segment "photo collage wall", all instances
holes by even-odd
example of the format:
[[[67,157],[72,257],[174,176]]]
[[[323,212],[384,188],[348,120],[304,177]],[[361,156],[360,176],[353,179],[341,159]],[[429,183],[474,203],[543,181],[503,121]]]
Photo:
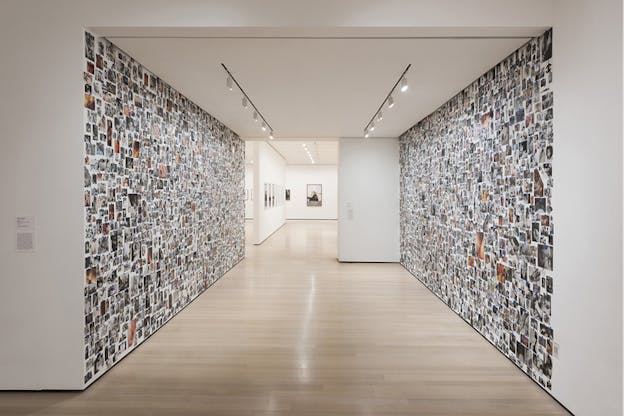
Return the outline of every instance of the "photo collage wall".
[[[285,202],[285,189],[283,186],[270,183],[264,183],[264,205],[265,209],[283,206]]]
[[[85,32],[84,103],[85,132],[84,198],[85,214],[85,383],[93,381],[154,332],[244,257],[244,143],[237,135],[108,41]]]
[[[546,389],[550,389],[554,349],[554,331],[551,325],[551,299],[555,284],[553,272],[554,223],[552,205],[553,112],[552,71],[552,32],[548,31],[516,51],[433,113],[411,128],[400,137],[401,198],[400,209],[402,264],[457,313],[483,335],[518,366]]]

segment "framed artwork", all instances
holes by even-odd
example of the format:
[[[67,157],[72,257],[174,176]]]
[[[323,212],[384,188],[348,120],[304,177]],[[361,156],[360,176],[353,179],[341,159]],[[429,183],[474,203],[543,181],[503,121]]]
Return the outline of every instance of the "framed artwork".
[[[307,184],[307,206],[312,207],[318,207],[322,206],[322,184]]]
[[[269,184],[265,183],[264,186],[264,206],[266,209],[269,205]]]
[[[290,201],[290,189],[286,189],[285,192],[285,201]]]

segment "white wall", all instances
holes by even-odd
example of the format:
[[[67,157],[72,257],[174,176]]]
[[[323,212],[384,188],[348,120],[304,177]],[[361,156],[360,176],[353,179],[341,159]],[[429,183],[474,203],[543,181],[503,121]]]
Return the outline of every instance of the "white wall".
[[[552,394],[577,415],[622,415],[622,2],[617,0],[565,0],[557,2],[553,32],[554,142],[553,171],[554,178],[553,205],[555,226],[554,263],[555,278],[552,302],[552,324],[559,347],[559,358],[553,361]]]
[[[245,188],[246,192],[245,209],[245,219],[253,219],[254,209],[254,201],[256,197],[256,193],[254,187],[254,180],[253,178],[254,168],[253,164],[245,164]]]
[[[338,183],[339,195],[338,256],[340,261],[383,262],[396,262],[400,261],[399,232],[399,148],[397,139],[341,139],[339,143]]]
[[[291,190],[291,200],[286,202],[286,219],[332,219],[334,220],[338,218],[337,165],[288,165],[286,169],[286,188]],[[322,207],[307,207],[307,184],[322,184]]]
[[[80,99],[82,93],[81,74],[84,36],[79,21],[72,24],[66,13],[63,18],[57,5],[32,2],[19,11],[22,2],[3,2],[0,11],[0,53],[2,57],[0,68],[0,136],[2,143],[0,154],[0,231],[0,380],[0,389],[79,389],[83,387],[84,367],[84,230],[82,110]],[[37,249],[33,254],[15,253],[14,216],[23,214],[36,216]]]
[[[285,186],[286,166],[286,162],[281,155],[277,152],[268,144],[262,141],[257,141],[252,143],[254,166],[254,188],[255,192],[254,205],[254,213],[253,240],[254,244],[260,244],[283,225],[285,224],[286,216],[286,209],[285,205],[272,207],[264,207],[264,184],[269,183]]]

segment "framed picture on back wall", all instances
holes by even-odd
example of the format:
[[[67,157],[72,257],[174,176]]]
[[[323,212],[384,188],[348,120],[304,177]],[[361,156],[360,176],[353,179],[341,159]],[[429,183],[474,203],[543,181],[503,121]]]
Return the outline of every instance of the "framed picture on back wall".
[[[312,207],[322,207],[322,184],[307,184],[307,206]]]

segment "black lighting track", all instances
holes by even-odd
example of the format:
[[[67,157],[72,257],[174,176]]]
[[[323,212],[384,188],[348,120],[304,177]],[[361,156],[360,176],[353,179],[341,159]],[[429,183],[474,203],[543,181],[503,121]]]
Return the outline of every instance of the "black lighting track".
[[[272,127],[260,111],[253,102],[251,98],[248,96],[243,88],[224,63],[221,63],[221,65],[228,75],[231,78],[243,95],[247,100],[266,125],[268,130],[272,135],[273,129]]]
[[[393,93],[398,85],[401,81],[411,66],[411,64],[408,64],[395,83],[376,111],[373,114],[373,115],[367,124],[365,125],[364,132],[367,132],[370,125],[374,122],[375,118],[380,112],[385,104]]]

